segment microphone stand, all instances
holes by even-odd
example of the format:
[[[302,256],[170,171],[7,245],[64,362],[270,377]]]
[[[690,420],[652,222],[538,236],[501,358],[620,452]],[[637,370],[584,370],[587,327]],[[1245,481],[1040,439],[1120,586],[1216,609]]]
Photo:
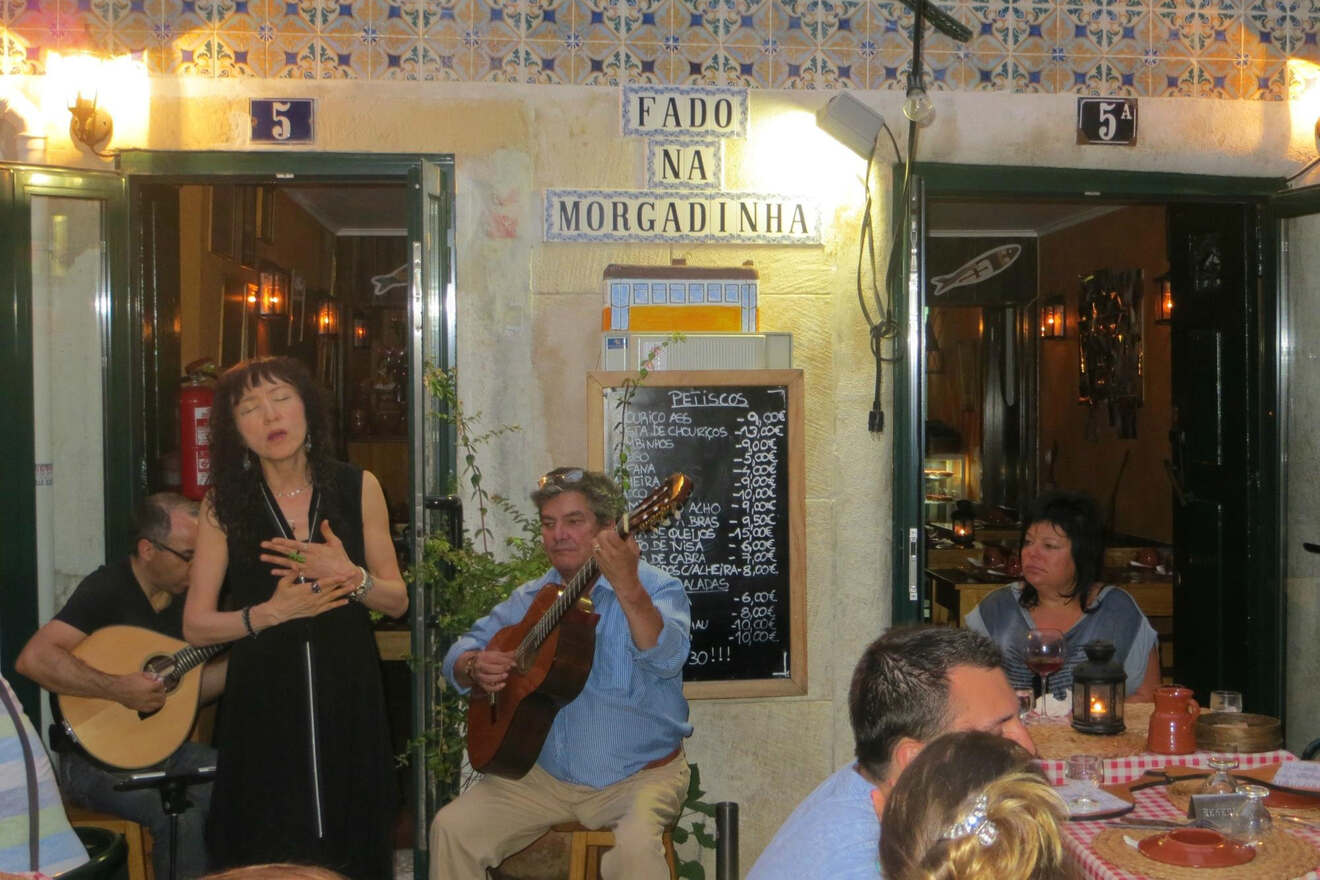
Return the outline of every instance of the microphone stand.
[[[194,805],[187,797],[188,786],[212,781],[216,774],[216,767],[211,766],[178,773],[168,773],[164,771],[153,771],[135,774],[114,785],[116,791],[131,791],[149,788],[158,788],[163,811],[169,818],[170,830],[169,853],[169,880],[177,880],[178,832],[178,816]]]

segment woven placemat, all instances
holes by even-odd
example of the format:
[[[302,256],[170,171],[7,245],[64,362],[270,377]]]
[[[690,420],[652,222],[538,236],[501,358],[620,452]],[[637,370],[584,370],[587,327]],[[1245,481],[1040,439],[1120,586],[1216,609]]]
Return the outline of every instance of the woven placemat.
[[[1029,730],[1041,758],[1048,759],[1064,759],[1075,754],[1090,754],[1105,758],[1128,756],[1145,752],[1150,717],[1154,705],[1147,703],[1130,703],[1125,705],[1125,733],[1108,736],[1083,734],[1073,729],[1070,723],[1053,721],[1029,724]]]
[[[1149,858],[1123,841],[1125,834],[1138,841],[1149,833],[1120,829],[1105,829],[1091,841],[1091,849],[1099,856],[1122,870],[1157,880],[1264,880],[1288,880],[1305,874],[1320,864],[1320,850],[1308,842],[1278,829],[1271,830],[1263,846],[1258,848],[1254,859],[1242,865],[1222,868],[1188,868],[1171,865]]]

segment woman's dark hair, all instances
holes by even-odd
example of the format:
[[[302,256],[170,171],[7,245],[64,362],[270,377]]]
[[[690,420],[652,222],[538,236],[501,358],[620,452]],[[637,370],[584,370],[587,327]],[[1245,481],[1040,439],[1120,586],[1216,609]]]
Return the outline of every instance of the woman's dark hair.
[[[247,391],[264,382],[285,382],[293,386],[303,403],[310,446],[307,455],[311,480],[318,489],[324,490],[329,480],[333,454],[328,405],[325,394],[302,362],[288,357],[268,357],[243,361],[226,370],[217,384],[211,415],[211,458],[213,481],[210,495],[219,524],[234,539],[245,540],[268,537],[246,534],[248,523],[262,521],[254,512],[264,510],[261,466],[244,442],[236,426],[234,409]],[[329,505],[332,493],[321,491],[322,505]],[[331,511],[323,506],[321,510],[322,518],[329,518]]]
[[[1041,522],[1051,524],[1063,532],[1070,541],[1072,559],[1077,573],[1072,591],[1062,594],[1064,599],[1078,597],[1084,611],[1088,613],[1095,609],[1086,607],[1086,596],[1091,585],[1099,580],[1102,571],[1105,546],[1105,534],[1103,518],[1098,504],[1090,494],[1078,491],[1056,490],[1039,496],[1029,508],[1023,526],[1020,548],[1031,525]],[[1033,608],[1040,602],[1036,587],[1025,581],[1019,602],[1024,608]]]

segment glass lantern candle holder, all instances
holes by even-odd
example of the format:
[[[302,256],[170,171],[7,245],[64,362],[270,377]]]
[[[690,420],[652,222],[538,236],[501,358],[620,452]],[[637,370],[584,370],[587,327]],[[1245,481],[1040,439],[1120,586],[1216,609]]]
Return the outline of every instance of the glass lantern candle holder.
[[[1075,666],[1073,677],[1072,727],[1082,733],[1102,735],[1118,734],[1125,730],[1123,715],[1126,681],[1126,675],[1122,666],[1113,659],[1115,648],[1110,641],[1098,640],[1083,645],[1088,660]]]
[[[969,546],[975,541],[975,514],[971,502],[967,500],[961,500],[956,503],[951,519],[954,542],[960,545]]]

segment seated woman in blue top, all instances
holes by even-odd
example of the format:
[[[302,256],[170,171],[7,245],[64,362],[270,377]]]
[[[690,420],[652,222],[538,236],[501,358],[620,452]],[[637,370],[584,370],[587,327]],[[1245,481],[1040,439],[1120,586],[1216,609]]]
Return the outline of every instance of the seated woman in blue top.
[[[1015,688],[1031,688],[1033,674],[1024,660],[1027,631],[1052,627],[1065,634],[1067,656],[1063,668],[1049,675],[1049,686],[1057,697],[1071,685],[1074,665],[1085,659],[1083,645],[1097,639],[1111,641],[1127,675],[1126,700],[1150,701],[1161,680],[1155,631],[1130,594],[1114,586],[1100,583],[1104,550],[1103,522],[1097,502],[1081,492],[1051,491],[1036,500],[1027,515],[1020,553],[1023,579],[990,594],[967,617],[964,625],[989,636],[1002,650],[1006,675]]]

